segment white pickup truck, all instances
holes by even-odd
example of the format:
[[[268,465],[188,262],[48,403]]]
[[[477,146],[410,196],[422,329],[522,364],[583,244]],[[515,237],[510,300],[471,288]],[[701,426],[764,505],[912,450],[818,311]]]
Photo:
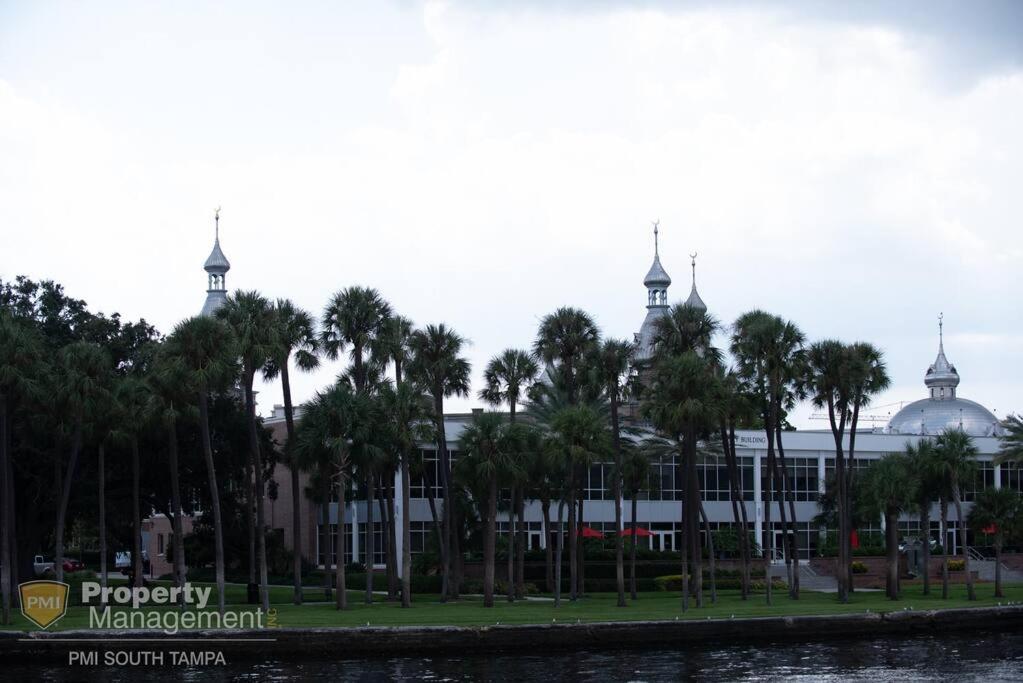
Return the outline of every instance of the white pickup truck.
[[[36,555],[34,558],[34,572],[36,576],[41,576],[48,572],[53,572],[55,566],[53,562],[44,562],[44,555]]]

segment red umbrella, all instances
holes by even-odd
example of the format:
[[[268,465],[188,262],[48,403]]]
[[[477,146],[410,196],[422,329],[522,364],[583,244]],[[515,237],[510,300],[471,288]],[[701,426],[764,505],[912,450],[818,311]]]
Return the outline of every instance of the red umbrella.
[[[603,534],[598,531],[586,526],[583,526],[581,531],[583,538],[603,538]]]
[[[641,527],[632,527],[628,528],[625,528],[622,533],[623,536],[630,536],[634,534],[638,537],[649,537],[653,535],[650,531],[645,528]]]
[[[983,533],[988,535],[997,533],[997,525],[991,523],[990,525],[982,529]]]

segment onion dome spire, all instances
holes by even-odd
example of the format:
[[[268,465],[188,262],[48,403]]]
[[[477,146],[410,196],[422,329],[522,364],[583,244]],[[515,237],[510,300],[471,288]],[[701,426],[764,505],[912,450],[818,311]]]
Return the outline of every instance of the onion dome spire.
[[[671,283],[671,279],[662,266],[659,259],[659,221],[653,221],[655,249],[654,260],[643,282],[648,290],[648,307],[655,306],[667,306],[667,289]]]
[[[699,295],[695,281],[695,261],[698,254],[696,253],[690,254],[692,271],[692,285],[690,294],[685,303],[685,305],[699,310],[706,311],[707,307]]]
[[[220,207],[215,211],[215,242],[212,250],[204,265],[204,269],[208,274],[208,281],[207,298],[202,310],[201,314],[205,316],[211,316],[227,298],[226,281],[226,273],[231,267],[219,244],[219,217]]]
[[[931,399],[955,398],[956,388],[960,382],[960,377],[955,367],[948,361],[943,348],[943,312],[938,317],[939,327],[939,350],[935,361],[929,366],[925,375],[925,385],[930,389]]]

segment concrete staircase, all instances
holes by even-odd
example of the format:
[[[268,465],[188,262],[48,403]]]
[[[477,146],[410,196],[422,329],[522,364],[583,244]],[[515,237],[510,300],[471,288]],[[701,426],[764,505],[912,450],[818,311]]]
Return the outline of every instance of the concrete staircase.
[[[825,592],[837,592],[837,580],[833,577],[821,575],[817,573],[807,564],[800,563],[798,567],[799,571],[800,585],[800,590],[807,590]],[[787,580],[787,571],[784,563],[776,563],[771,565],[769,575],[785,581]]]
[[[971,557],[970,564],[971,570],[977,571],[978,578],[985,581],[995,581],[995,560],[986,558],[980,559]],[[1023,572],[1008,568],[1003,562],[1001,569],[1002,579],[1003,583],[1018,582],[1023,582]]]

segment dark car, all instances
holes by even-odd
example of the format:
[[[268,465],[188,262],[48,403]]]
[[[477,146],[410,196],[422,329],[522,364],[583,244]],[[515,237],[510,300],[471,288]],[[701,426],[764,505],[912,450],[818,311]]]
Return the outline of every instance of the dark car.
[[[81,561],[64,557],[62,564],[64,572],[75,572],[85,570],[85,565]]]

